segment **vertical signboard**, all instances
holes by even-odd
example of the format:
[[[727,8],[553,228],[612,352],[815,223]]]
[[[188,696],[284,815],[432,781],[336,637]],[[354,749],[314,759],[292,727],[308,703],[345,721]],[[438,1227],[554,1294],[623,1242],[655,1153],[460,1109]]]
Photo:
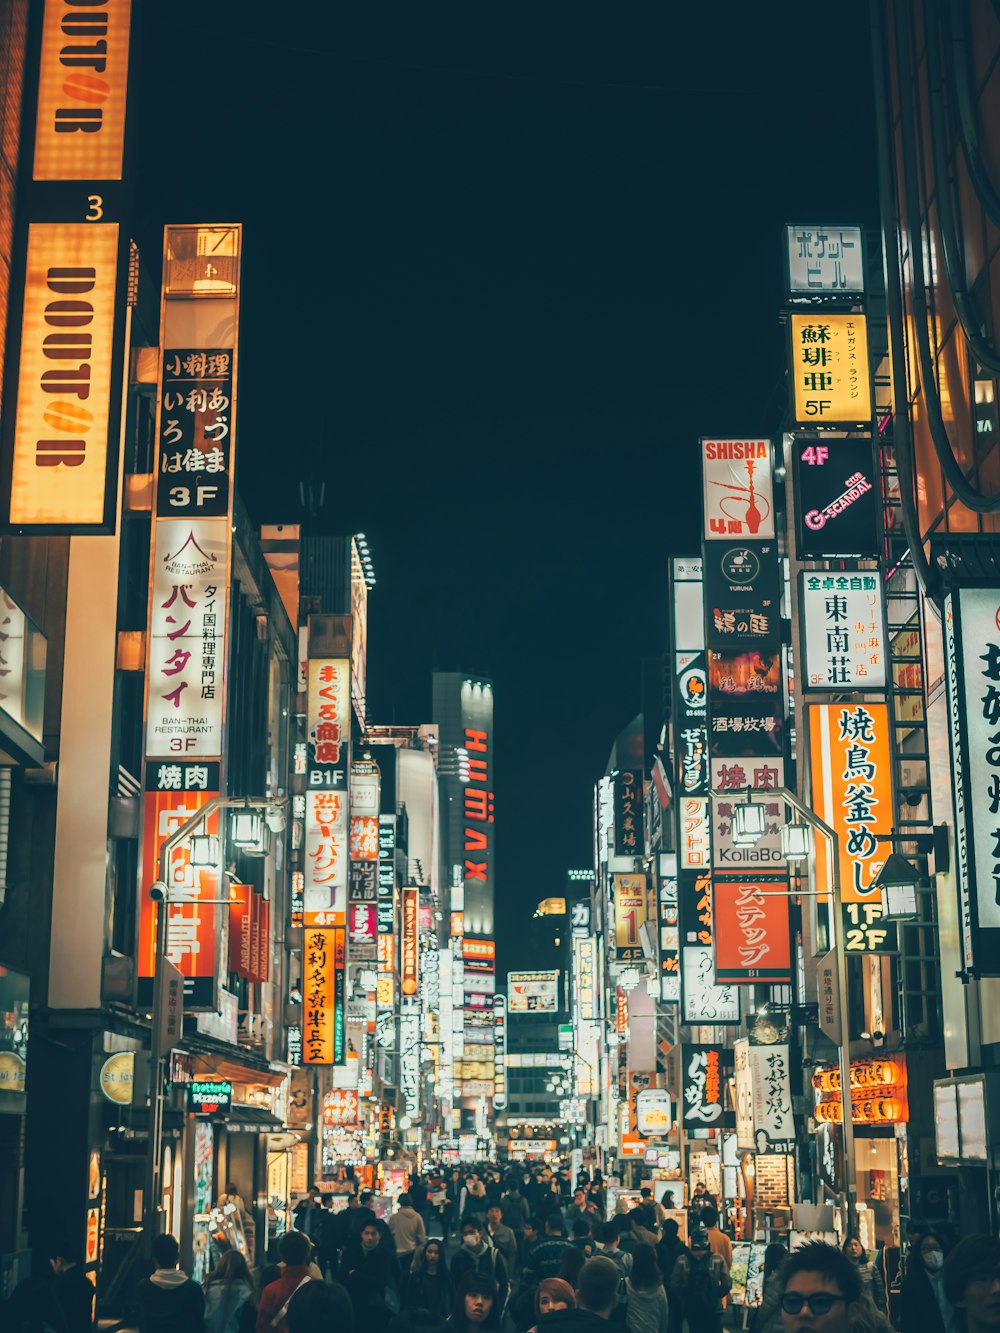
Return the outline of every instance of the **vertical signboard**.
[[[117,520],[117,472],[121,441],[122,388],[129,323],[126,277],[129,263],[128,189],[115,183],[123,181],[131,15],[131,0],[111,0],[96,7],[66,0],[45,0],[37,42],[32,45],[29,62],[37,59],[37,103],[25,109],[25,124],[34,140],[26,143],[18,195],[15,252],[26,255],[22,287],[11,291],[7,321],[9,338],[3,417],[3,523],[7,529],[69,534],[114,532]]]
[[[754,1129],[753,1086],[748,1039],[742,1038],[733,1042],[734,1062],[734,1094],[737,1149],[751,1151],[755,1150]]]
[[[738,984],[754,984],[761,981],[789,984],[791,980],[791,948],[788,907],[788,880],[784,877],[733,880],[717,876],[713,880],[714,918],[725,925],[715,935],[715,973],[717,981]]]
[[[167,884],[178,900],[168,907],[153,900],[147,891],[140,894],[137,959],[138,1001],[141,1007],[151,1005],[156,964],[158,911],[168,910],[167,933],[167,956],[184,978],[184,1007],[189,1011],[217,1011],[218,972],[227,968],[229,959],[219,955],[220,911],[218,904],[200,901],[219,899],[221,867],[193,868],[189,843],[182,843],[172,854]],[[219,790],[219,763],[166,762],[147,765],[144,804],[142,863],[147,869],[149,884],[157,877],[162,843],[210,800]],[[209,817],[207,833],[218,834],[218,813]]]
[[[726,1049],[717,1045],[684,1045],[682,1049],[682,1102],[681,1123],[686,1131],[698,1129],[723,1128],[732,1117],[725,1112],[725,1061],[729,1053]]]
[[[493,689],[492,682],[469,680],[462,684],[461,703],[464,749],[467,757],[468,780],[463,789],[464,839],[464,863],[463,867],[465,934],[493,936],[495,817],[493,782]]]
[[[615,956],[618,961],[628,961],[642,958],[643,952],[640,936],[641,929],[647,918],[647,881],[645,875],[613,875],[613,884],[615,923]]]
[[[418,909],[419,905],[419,888],[412,886],[405,886],[401,891],[400,930],[400,981],[402,995],[407,998],[416,996],[419,991]]]
[[[1000,811],[1000,591],[988,588],[966,588],[948,595],[945,610],[948,694],[956,818],[956,856],[965,970],[984,976],[1000,975],[1000,825],[996,812]]]
[[[80,0],[45,0],[42,32],[32,178],[36,181],[114,181],[122,179],[130,38],[131,0],[102,0],[98,10]]]
[[[775,535],[771,450],[770,440],[730,440],[702,439],[701,446],[703,471],[704,535],[706,542],[740,538],[774,539]]]
[[[308,665],[307,711],[307,779],[305,833],[304,917],[306,926],[344,924],[346,917],[351,855],[351,833],[348,784],[351,711],[349,658],[310,658]]]
[[[303,1063],[325,1065],[342,1064],[344,1060],[345,996],[344,970],[345,966],[345,933],[342,927],[320,929],[307,927],[304,938],[303,969]]]
[[[797,435],[792,440],[795,493],[796,548],[799,560],[853,557],[874,557],[878,556],[879,496],[876,480],[874,449],[870,439],[825,441],[818,437]]]
[[[658,879],[657,906],[658,910],[657,937],[660,984],[660,998],[662,1002],[679,1003],[681,998],[680,983],[680,941],[677,863],[676,856],[662,856]]]
[[[614,833],[615,855],[623,857],[640,857],[644,855],[645,849],[643,818],[643,781],[641,773],[633,770],[618,772],[614,777]]]
[[[852,952],[892,952],[896,946],[896,927],[883,921],[880,896],[874,886],[891,844],[878,838],[887,838],[894,830],[888,709],[885,704],[818,705],[808,709],[812,774],[812,798],[814,811],[839,835],[841,892],[844,904],[846,948]],[[817,838],[816,859],[816,888],[821,893],[830,892],[827,841]]]
[[[111,480],[116,474],[119,443],[121,357],[115,351],[122,331],[116,320],[119,291],[119,227],[115,224],[90,225],[85,223],[33,223],[29,226],[16,387],[6,400],[14,405],[8,517],[11,526],[58,530],[98,530],[114,526],[115,497]]]
[[[881,577],[878,571],[853,569],[832,573],[804,571],[800,574],[800,614],[803,644],[803,689],[816,692],[882,691],[886,686],[886,653],[884,645]]]
[[[783,802],[769,799],[767,792],[784,786],[784,760],[773,755],[758,754],[736,758],[712,758],[712,787],[721,794],[713,798],[712,864],[716,870],[732,872],[752,870],[756,872],[765,870],[780,871],[786,867],[781,851],[780,830],[785,818]],[[765,811],[765,832],[752,845],[739,845],[733,838],[733,805],[746,800],[747,788],[753,788],[753,801],[763,804]]]
[[[793,394],[793,419],[796,424],[804,426],[837,425],[869,425],[872,419],[872,403],[868,353],[866,316],[857,313],[835,314],[823,311],[789,316]]]
[[[222,756],[223,732],[227,633],[229,530],[226,521],[202,520],[156,523],[149,633],[146,747],[147,758]]]
[[[777,547],[774,542],[744,541],[739,543],[721,542],[707,544],[703,561],[707,646],[711,651],[731,653],[758,651],[775,652],[781,647],[780,613],[781,575]]]
[[[494,1070],[494,1082],[493,1105],[495,1110],[504,1110],[507,1105],[506,1074],[507,1056],[507,1021],[506,1000],[504,996],[496,995],[493,1002]]]
[[[757,1154],[786,1153],[794,1151],[795,1131],[790,1082],[790,1055],[788,1045],[751,1045],[748,1052],[752,1087],[755,1150]]]

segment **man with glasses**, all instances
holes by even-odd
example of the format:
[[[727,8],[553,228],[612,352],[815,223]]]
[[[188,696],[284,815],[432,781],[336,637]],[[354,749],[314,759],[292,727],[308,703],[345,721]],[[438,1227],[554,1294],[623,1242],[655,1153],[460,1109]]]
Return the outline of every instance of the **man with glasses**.
[[[967,1333],[996,1333],[1000,1328],[1000,1240],[990,1235],[975,1235],[962,1238],[944,1260],[943,1283],[945,1295],[957,1311],[960,1327]]]
[[[787,1260],[784,1273],[784,1288],[780,1302],[785,1333],[849,1333],[857,1323],[861,1314],[861,1289],[857,1271],[838,1249],[819,1241],[798,1247]]]

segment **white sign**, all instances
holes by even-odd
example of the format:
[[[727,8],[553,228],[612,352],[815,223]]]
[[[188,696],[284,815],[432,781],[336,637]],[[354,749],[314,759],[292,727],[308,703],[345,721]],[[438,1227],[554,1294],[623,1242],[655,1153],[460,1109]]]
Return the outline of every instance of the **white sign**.
[[[770,440],[726,440],[704,439],[701,443],[703,469],[704,535],[706,541],[739,538],[774,538],[775,532]]]
[[[712,758],[711,763],[712,789],[725,794],[713,798],[712,843],[712,864],[715,869],[734,872],[784,869],[786,864],[781,851],[781,828],[785,821],[785,805],[779,798],[769,799],[766,792],[784,786],[784,764],[781,758],[772,755],[760,757]],[[737,845],[733,839],[733,805],[746,802],[746,790],[749,786],[754,789],[753,801],[765,806],[765,831],[752,845]]]
[[[993,589],[963,589],[951,596],[946,612],[953,760],[955,765],[957,869],[962,896],[963,934],[967,940],[966,949],[978,971],[986,975],[1000,974],[1000,946],[983,938],[982,931],[1000,929],[1000,840],[994,832],[1000,806],[1000,591]],[[966,752],[962,753],[962,717]]]
[[[419,1111],[420,1061],[421,1056],[420,1041],[420,1013],[419,1006],[404,1001],[400,1008],[399,1031],[400,1053],[400,1087],[405,1103],[405,1113],[415,1118]]]
[[[785,1045],[749,1046],[749,1058],[752,1086],[755,1151],[759,1154],[787,1151],[796,1138],[790,1086],[789,1046]]]
[[[555,1013],[558,1008],[558,971],[542,971],[538,972],[508,972],[508,1009],[510,1013],[540,1012]]]
[[[730,985],[717,985],[714,980],[714,962],[711,948],[687,945],[682,947],[682,967],[684,1010],[684,1022],[693,1024],[738,1023],[740,1019],[740,1011],[738,987]]]
[[[736,1129],[735,1141],[737,1148],[751,1151],[755,1150],[753,1091],[749,1041],[745,1038],[734,1041],[734,1090]]]
[[[886,655],[883,631],[882,593],[881,578],[877,571],[855,570],[837,572],[804,572],[801,576],[800,612],[804,649],[803,688],[812,691],[882,691],[886,685]]]
[[[350,790],[351,815],[355,817],[377,817],[379,813],[380,789],[379,773],[358,772],[352,768]]]
[[[669,1092],[663,1089],[645,1089],[638,1092],[636,1098],[636,1121],[638,1133],[643,1137],[664,1138],[670,1130],[672,1122],[672,1110]]]
[[[839,295],[864,294],[864,268],[861,229],[856,227],[791,226],[787,227],[789,290],[790,295]]]
[[[305,925],[328,926],[342,923],[346,917],[349,868],[349,812],[347,791],[310,791],[306,794],[304,898]]]
[[[970,830],[967,810],[965,765],[966,761],[966,748],[963,726],[964,707],[959,684],[959,662],[954,623],[956,611],[953,595],[949,594],[945,601],[944,620],[945,630],[947,686],[955,814],[956,875],[958,884],[960,923],[964,967],[969,970],[974,964],[972,932],[972,890],[970,864]]]
[[[219,756],[223,753],[223,707],[227,636],[229,520],[224,518],[159,520],[155,525],[155,551],[150,626],[146,752],[149,758],[183,757],[196,758]]]

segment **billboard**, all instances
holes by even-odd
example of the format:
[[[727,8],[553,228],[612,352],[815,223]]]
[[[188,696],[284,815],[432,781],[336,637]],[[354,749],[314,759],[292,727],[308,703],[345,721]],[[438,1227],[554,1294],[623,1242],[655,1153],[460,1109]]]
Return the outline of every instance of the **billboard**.
[[[708,652],[709,726],[711,756],[738,757],[764,753],[772,749],[777,754],[783,753],[784,713],[784,684],[781,652],[757,649],[738,653]]]
[[[878,556],[879,489],[876,484],[875,457],[872,443],[869,439],[832,440],[823,443],[819,437],[797,435],[792,440],[797,555],[800,560],[851,557],[874,557]]]
[[[791,947],[789,918],[788,879],[784,877],[731,880],[716,876],[713,882],[714,916],[720,927],[715,931],[715,974],[717,982],[752,985],[758,982],[791,983]]]
[[[116,181],[122,179],[131,11],[130,0],[101,0],[99,11],[79,0],[45,0],[42,32],[33,167],[34,181]]]
[[[558,1009],[558,971],[536,971],[534,972],[509,972],[507,979],[508,1013],[536,1012],[555,1013]]]
[[[872,419],[872,401],[868,355],[866,318],[862,313],[836,314],[823,311],[806,314],[790,314],[789,319],[793,397],[793,419],[795,424],[805,426],[834,425],[869,425]]]
[[[888,708],[885,704],[820,705],[807,709],[809,727],[813,809],[838,834],[840,850],[839,862],[842,898],[845,905],[845,936],[849,952],[887,952],[895,949],[896,927],[882,922],[880,896],[873,885],[892,845],[878,840],[892,834],[894,824]],[[817,891],[825,894],[830,888],[827,840],[817,837],[815,867]]]
[[[701,443],[703,476],[704,530],[705,542],[752,538],[773,539],[775,535],[771,450],[770,440],[725,440],[703,439]]]
[[[629,961],[643,958],[643,953],[640,932],[647,919],[647,879],[645,875],[629,875],[617,874],[612,877],[613,882],[615,932],[615,958],[619,961]]]
[[[302,1025],[303,1063],[324,1065],[343,1064],[345,1056],[345,989],[344,982],[345,960],[345,932],[343,926],[323,929],[307,928],[304,936],[303,959],[303,1020]]]
[[[786,230],[787,274],[787,291],[790,296],[825,297],[841,297],[860,296],[864,294],[864,259],[861,227],[836,226],[803,226],[787,225]]]
[[[781,644],[780,606],[781,590],[781,571],[776,543],[772,542],[745,541],[737,543],[723,542],[706,544],[703,563],[706,615],[706,641],[708,649],[729,653],[753,650],[777,651]]]
[[[886,686],[886,651],[884,639],[881,574],[874,570],[847,569],[836,573],[803,571],[800,575],[800,618],[802,627],[803,655],[802,688],[812,692],[882,691]]]
[[[956,862],[964,967],[986,976],[1000,975],[1000,842],[995,831],[997,811],[1000,807],[1000,751],[996,742],[1000,725],[1000,590],[987,588],[965,588],[950,594],[945,603],[946,665],[954,789]]]
[[[138,1004],[150,1005],[156,965],[158,911],[167,909],[152,900],[147,888],[158,875],[161,844],[219,792],[219,763],[173,762],[146,766],[137,953]],[[185,1008],[190,1011],[217,1011],[218,974],[228,966],[228,958],[219,957],[221,907],[200,901],[220,898],[220,868],[193,868],[189,840],[177,847],[171,857],[168,887],[180,897],[169,909],[167,928],[167,956],[184,978]],[[207,819],[207,833],[218,835],[218,811]]]
[[[148,651],[146,754],[151,759],[173,756],[186,758],[221,757],[224,750],[223,732],[227,639],[228,575],[230,532],[227,518],[162,520],[155,523]]]
[[[14,426],[8,436],[11,461],[8,519],[11,526],[51,529],[97,529],[114,527],[116,500],[111,481],[117,472],[121,386],[116,383],[120,358],[115,355],[116,306],[118,302],[119,226],[112,223],[38,223],[28,227],[18,368],[16,374],[16,410],[9,413]]]

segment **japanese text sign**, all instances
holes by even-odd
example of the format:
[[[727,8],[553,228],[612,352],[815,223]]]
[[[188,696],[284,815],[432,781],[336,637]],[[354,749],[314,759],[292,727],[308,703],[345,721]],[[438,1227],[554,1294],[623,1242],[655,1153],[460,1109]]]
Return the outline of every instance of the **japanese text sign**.
[[[304,937],[303,960],[303,1064],[329,1064],[342,1063],[344,1058],[344,1010],[343,981],[345,958],[345,933],[342,927],[323,929],[307,928]]]
[[[950,595],[945,606],[946,659],[956,822],[956,872],[958,880],[964,964],[982,975],[1000,975],[1000,590],[968,587]]]
[[[778,799],[769,800],[767,792],[784,786],[784,759],[773,755],[733,758],[712,758],[712,788],[722,794],[712,798],[712,860],[714,869],[731,872],[744,871],[783,870],[785,865],[781,850],[780,830],[785,820],[785,805]],[[763,835],[750,845],[740,845],[733,840],[733,806],[746,800],[747,787],[754,788],[753,801],[763,804],[765,811],[765,829]]]
[[[883,626],[881,577],[877,571],[846,570],[838,573],[804,572],[800,575],[800,609],[804,654],[803,688],[807,691],[846,692],[853,691],[880,691],[886,687],[886,657]]]
[[[769,652],[756,650],[742,653],[708,652],[710,734],[710,750],[713,757],[724,756],[730,758],[753,755],[770,749],[783,754],[784,708],[782,660],[780,651]]]
[[[788,269],[788,289],[790,296],[805,295],[812,297],[862,295],[864,291],[864,265],[861,227],[797,226],[789,225],[786,229]]]
[[[218,765],[158,765],[157,776],[164,784],[158,790],[145,792],[144,801],[142,874],[144,883],[140,896],[137,966],[139,1004],[150,1004],[156,965],[158,911],[167,910],[167,956],[184,977],[185,1006],[189,1011],[217,1009],[216,989],[219,960],[217,952],[219,906],[200,903],[200,899],[219,899],[219,871],[215,868],[196,868],[191,865],[190,841],[182,842],[171,855],[168,888],[179,897],[170,907],[153,902],[147,887],[158,874],[160,849],[164,841],[219,792],[209,789],[208,782],[218,783]],[[205,832],[218,834],[218,813],[209,816]],[[187,784],[186,780],[206,783],[204,787]],[[181,775],[174,786],[175,772]]]
[[[349,659],[310,659],[308,666],[307,725],[308,747],[307,785],[310,790],[342,791],[346,794],[348,786],[350,726],[351,722],[350,669]],[[349,813],[345,804],[345,816]]]
[[[678,885],[676,868],[671,872],[664,873],[661,869],[658,884],[658,953],[661,984],[660,997],[663,1002],[680,1002],[680,943],[678,909]]]
[[[161,375],[159,437],[156,502],[158,516],[218,516],[228,514],[231,475],[234,349],[177,348],[164,350]]]
[[[719,440],[703,439],[701,443],[703,473],[704,523],[703,535],[706,542],[750,538],[773,539],[775,535],[772,478],[771,446],[769,440]]]
[[[164,520],[156,523],[150,624],[146,754],[149,758],[221,756],[223,749],[224,688],[227,650],[229,523],[224,519]]]
[[[889,851],[889,843],[879,843],[878,838],[890,835],[893,829],[889,720],[886,704],[816,706],[808,709],[814,811],[839,835],[841,891],[844,903],[879,902],[879,893],[872,887]],[[830,892],[827,840],[816,836],[816,888],[821,894]]]
[[[825,312],[790,315],[791,364],[794,398],[794,419],[797,424],[808,426],[843,424],[866,425],[872,421],[872,409],[866,319],[862,314],[833,314]]]
[[[749,1050],[753,1104],[755,1150],[758,1154],[791,1152],[795,1139],[795,1131],[790,1082],[790,1058],[788,1045],[750,1045]]]
[[[639,857],[645,853],[643,814],[643,780],[641,772],[630,770],[619,772],[614,779],[614,831],[616,856]]]
[[[728,1054],[723,1047],[712,1045],[684,1045],[682,1052],[682,1098],[681,1121],[686,1130],[696,1129],[723,1128],[728,1118],[725,1112],[725,1082],[724,1061]]]
[[[707,543],[704,562],[704,595],[707,613],[706,624],[706,641],[709,649],[729,653],[751,650],[777,651],[781,643],[780,606],[781,584],[777,547],[775,542]]]
[[[581,1021],[593,1021],[597,1016],[596,949],[596,943],[593,937],[578,937],[573,939],[574,961],[574,986],[576,994],[576,1013]],[[513,998],[513,991],[511,991],[511,1010],[514,1011]]]
[[[416,996],[419,991],[418,909],[419,903],[419,889],[414,886],[406,886],[401,891],[400,932],[401,941],[400,950],[400,967],[401,989],[403,996],[408,997]]]
[[[749,1051],[749,1042],[745,1037],[733,1042],[734,1062],[734,1094],[737,1149],[753,1151],[755,1147],[753,1108],[753,1087]]]
[[[45,0],[42,34],[33,169],[35,181],[108,181],[122,178],[131,10],[130,0],[101,0],[99,11],[81,0]]]
[[[107,519],[110,460],[117,464],[120,387],[113,384],[113,373],[119,229],[114,223],[32,223],[28,230],[16,403],[7,405],[13,417],[9,520],[13,527],[102,528]]]
[[[740,1022],[740,1002],[737,988],[730,985],[720,985],[715,982],[713,953],[710,947],[682,944],[681,953],[684,1022],[691,1024],[728,1024]]]
[[[559,975],[557,971],[539,971],[535,972],[508,972],[508,1009],[510,1013],[540,1012],[555,1013],[558,1009],[558,981]]]
[[[324,1096],[322,1106],[322,1122],[325,1127],[334,1127],[353,1128],[359,1124],[359,1097],[357,1091],[333,1089]]]
[[[647,881],[645,875],[613,875],[613,884],[615,920],[615,957],[620,961],[642,959],[643,951],[640,936],[641,929],[647,918]]]
[[[787,879],[731,880],[716,877],[713,881],[715,922],[715,973],[717,981],[748,985],[756,982],[789,983],[791,979],[791,951],[788,906],[787,890]]]

